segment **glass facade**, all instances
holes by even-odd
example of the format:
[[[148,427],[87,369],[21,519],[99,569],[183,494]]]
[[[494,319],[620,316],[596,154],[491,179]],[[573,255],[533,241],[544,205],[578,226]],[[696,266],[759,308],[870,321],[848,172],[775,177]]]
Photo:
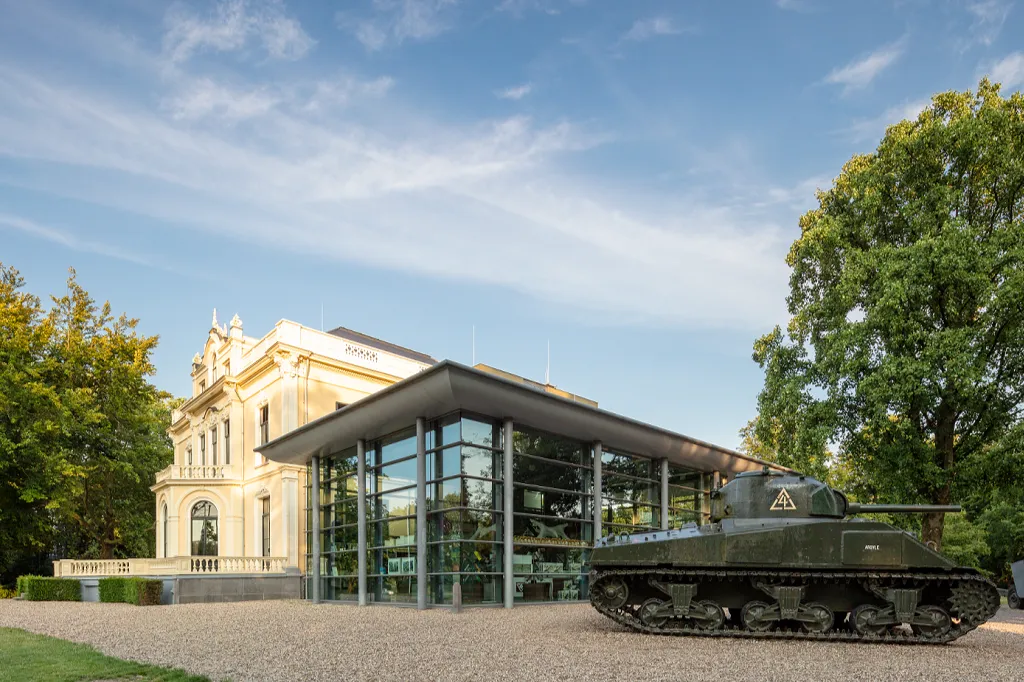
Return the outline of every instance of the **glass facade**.
[[[588,570],[589,550],[593,543],[593,448],[588,444],[516,426],[513,438],[514,457],[513,466],[514,495],[513,500],[513,570],[517,601],[575,601],[587,598],[586,574]]]
[[[417,439],[414,425],[365,445],[367,602],[418,603],[418,562],[425,562],[427,604],[452,605],[455,585],[460,587],[463,604],[501,604],[505,602],[504,435],[502,420],[461,412],[426,423],[424,442],[426,556],[419,556],[417,541]],[[594,541],[594,514],[601,514],[603,535],[661,529],[661,463],[639,455],[610,450],[602,451],[602,491],[595,491],[594,445],[514,424],[512,440],[512,587],[514,602],[556,602],[588,600],[589,554]],[[320,459],[320,598],[333,601],[358,600],[358,454],[354,446]],[[669,467],[669,527],[692,521],[701,522],[702,484],[710,478],[683,468]],[[311,476],[307,476],[307,536],[306,575],[311,573]]]

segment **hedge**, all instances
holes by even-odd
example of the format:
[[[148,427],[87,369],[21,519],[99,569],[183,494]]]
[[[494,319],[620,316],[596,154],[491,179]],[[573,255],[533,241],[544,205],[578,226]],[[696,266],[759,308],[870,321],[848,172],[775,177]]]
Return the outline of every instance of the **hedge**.
[[[98,580],[100,602],[115,602],[132,604],[144,606],[160,604],[163,586],[161,580],[151,580],[135,577],[111,577]]]
[[[34,601],[81,601],[81,584],[77,579],[30,576],[23,576],[19,579],[19,583],[24,590],[24,599]]]
[[[29,579],[43,577],[43,576],[29,574],[27,575],[22,575],[17,577],[16,582],[16,592],[18,596],[24,595],[26,591],[26,586]]]

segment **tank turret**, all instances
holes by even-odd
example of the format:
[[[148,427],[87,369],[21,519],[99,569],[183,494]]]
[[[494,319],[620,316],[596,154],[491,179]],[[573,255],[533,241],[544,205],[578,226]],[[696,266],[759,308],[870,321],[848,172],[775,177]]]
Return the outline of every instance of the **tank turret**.
[[[849,502],[845,494],[809,476],[787,473],[766,467],[760,471],[743,472],[720,489],[711,492],[711,521],[719,521],[726,518],[749,519],[807,518],[811,517],[841,519],[857,513],[898,513],[961,512],[959,505],[874,505]]]
[[[882,522],[855,516],[861,513],[960,512],[957,505],[872,505],[850,502],[845,494],[812,477],[767,468],[742,473],[711,494],[708,523],[689,523],[677,529],[599,538],[591,555],[590,593],[592,605],[603,614],[638,631],[665,634],[746,637],[783,637],[840,641],[946,642],[959,638],[993,616],[1000,603],[995,585],[974,569],[960,566],[907,532]]]

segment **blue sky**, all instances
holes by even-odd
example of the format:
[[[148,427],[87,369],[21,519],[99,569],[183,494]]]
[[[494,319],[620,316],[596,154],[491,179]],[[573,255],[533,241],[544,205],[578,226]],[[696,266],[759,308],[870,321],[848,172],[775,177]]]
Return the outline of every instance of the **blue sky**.
[[[596,399],[606,408],[731,447],[754,410],[763,374],[749,357],[754,338],[786,322],[787,249],[798,234],[797,220],[852,155],[872,150],[888,123],[913,115],[939,90],[972,88],[987,73],[1010,90],[1024,85],[1024,9],[1004,0],[959,0],[675,2],[592,0],[194,0],[170,3],[141,0],[0,0],[0,261],[18,268],[38,295],[60,292],[70,265],[94,297],[140,319],[143,332],[159,335],[157,385],[185,395],[191,356],[201,348],[215,306],[223,322],[238,312],[248,334],[260,336],[282,317],[317,327],[343,325],[444,358],[470,363],[472,327],[476,328],[476,360],[542,380],[550,340],[552,384]]]

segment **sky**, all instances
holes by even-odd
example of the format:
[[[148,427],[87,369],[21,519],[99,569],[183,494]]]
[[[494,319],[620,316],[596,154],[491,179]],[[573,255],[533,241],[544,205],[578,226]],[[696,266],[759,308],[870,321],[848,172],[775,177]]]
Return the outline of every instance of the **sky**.
[[[748,0],[744,2],[617,0],[116,0],[0,0],[0,262],[18,269],[36,295],[61,294],[70,266],[92,296],[139,320],[141,333],[158,335],[156,386],[187,396],[191,357],[202,348],[216,307],[221,324],[238,314],[248,335],[261,337],[282,317],[317,328],[344,326],[456,362],[484,362],[595,399],[606,409],[732,448],[740,445],[739,429],[754,415],[764,373],[750,357],[755,339],[788,321],[786,252],[799,234],[798,220],[851,156],[873,151],[888,124],[915,115],[937,91],[971,89],[987,74],[1010,91],[1024,86],[1024,8],[1006,0]]]

